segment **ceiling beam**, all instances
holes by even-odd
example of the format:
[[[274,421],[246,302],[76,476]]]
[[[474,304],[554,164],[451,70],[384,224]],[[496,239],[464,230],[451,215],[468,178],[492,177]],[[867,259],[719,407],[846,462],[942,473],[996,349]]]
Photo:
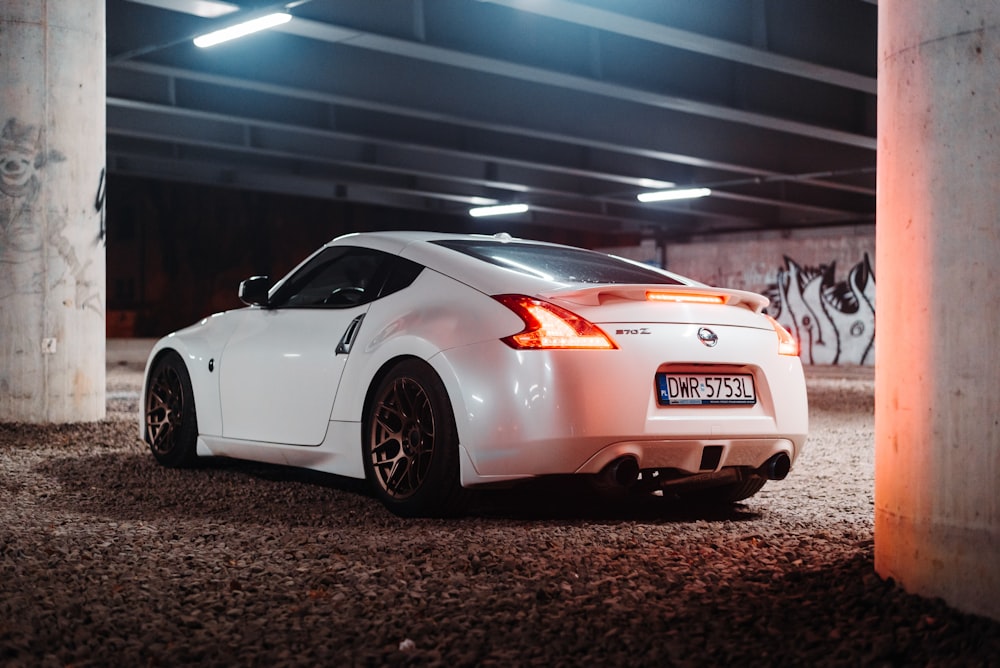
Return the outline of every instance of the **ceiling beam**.
[[[111,76],[115,72],[137,73],[163,79],[159,85],[166,91],[176,89],[175,81],[185,80],[213,86],[245,90],[289,99],[323,103],[335,106],[351,107],[373,112],[378,112],[437,123],[445,122],[459,127],[507,134],[531,139],[561,143],[666,162],[749,176],[769,177],[784,176],[782,172],[751,165],[711,159],[701,156],[661,149],[649,141],[642,145],[630,145],[621,141],[603,140],[588,132],[575,134],[539,129],[497,121],[483,121],[441,111],[424,110],[418,107],[363,99],[359,97],[322,92],[290,86],[140,62],[124,62],[114,65],[109,74],[109,96],[115,97],[116,82]],[[840,184],[830,180],[829,187],[839,188]],[[818,181],[814,185],[822,186],[828,182]],[[637,179],[648,175],[631,175]],[[754,153],[762,158],[767,155]]]
[[[362,48],[418,60],[521,80],[684,113],[837,143],[867,149],[876,150],[876,138],[855,133],[699,101],[694,99],[659,93],[536,67],[366,32],[346,30],[340,27],[297,17],[294,21],[278,26],[275,30],[314,39],[345,44],[355,48]]]
[[[874,78],[785,56],[768,51],[628,16],[612,11],[588,6],[565,0],[481,0],[514,9],[674,48],[680,49],[850,89],[874,95],[877,91],[877,82]]]
[[[490,198],[495,202],[526,198],[535,208],[561,200],[560,211],[589,214],[596,205],[612,205],[621,211],[617,217],[647,223],[643,216],[675,213],[702,220],[723,219],[733,222],[738,219],[734,215],[695,209],[684,203],[652,207],[640,204],[631,196],[617,197],[594,195],[540,186],[534,178],[524,184],[503,184],[493,180],[473,178],[463,174],[396,166],[382,161],[378,151],[374,151],[370,160],[302,154],[296,151],[262,147],[242,141],[256,129],[277,129],[277,124],[263,124],[253,119],[239,119],[201,112],[173,110],[172,116],[200,122],[206,129],[211,123],[226,122],[236,125],[227,135],[231,139],[197,137],[193,134],[175,135],[167,127],[177,125],[177,121],[144,125],[140,119],[128,119],[109,112],[108,136],[152,141],[174,148],[164,151],[174,163],[181,157],[177,150],[184,147],[221,151],[232,156],[227,162],[233,171],[248,166],[244,156],[250,155],[299,164],[305,163],[377,173],[396,178],[396,186],[386,180],[385,187],[399,191],[398,179],[402,177],[422,178],[448,184],[444,190],[416,193],[424,197],[468,204],[485,204],[473,200]],[[807,213],[843,217],[851,212],[795,202],[761,197],[752,199],[740,194],[716,191],[716,199],[753,202],[763,207],[778,208]],[[120,102],[111,99],[109,108],[156,111],[157,106],[146,103]],[[343,138],[339,133],[310,130],[306,132],[315,142],[322,138]],[[433,147],[427,147],[429,155],[422,162],[428,165],[440,165],[432,156],[441,153]],[[342,178],[344,174],[330,173],[327,180],[359,179],[357,175]],[[108,154],[121,154],[129,152],[118,148],[111,142]],[[504,192],[462,189],[470,185]],[[355,138],[357,144],[371,144],[371,138]],[[404,146],[385,143],[396,148],[415,149],[411,143]],[[204,156],[198,155],[189,159],[200,163]],[[419,184],[411,186],[410,190],[419,191]],[[216,157],[215,164],[224,164]]]
[[[315,40],[386,53],[408,58],[562,88],[679,112],[842,144],[875,151],[877,145],[874,137],[700,101],[554,71],[378,34],[295,16],[293,21],[277,26],[271,30]],[[686,32],[685,43],[707,38]],[[741,52],[738,45],[732,45],[731,56],[734,60]],[[185,12],[185,5],[177,0],[176,11]],[[715,51],[722,52],[721,44],[732,44],[712,39],[718,43]],[[160,7],[171,0],[155,0]],[[756,55],[762,61],[765,51]],[[144,4],[150,0],[131,0]]]

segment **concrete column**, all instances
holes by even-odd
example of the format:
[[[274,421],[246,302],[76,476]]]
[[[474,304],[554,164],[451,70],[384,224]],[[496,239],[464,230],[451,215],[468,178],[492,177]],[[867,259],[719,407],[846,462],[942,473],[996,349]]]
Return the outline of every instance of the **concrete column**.
[[[997,0],[952,0],[948,2],[879,0],[878,147],[878,188],[876,242],[878,289],[876,352],[876,394],[875,568],[882,577],[892,577],[909,592],[942,599],[959,609],[1000,619],[1000,305],[1000,14]]]
[[[0,421],[57,422],[100,420],[105,414],[105,257],[103,222],[105,143],[105,0],[0,0],[0,281]]]

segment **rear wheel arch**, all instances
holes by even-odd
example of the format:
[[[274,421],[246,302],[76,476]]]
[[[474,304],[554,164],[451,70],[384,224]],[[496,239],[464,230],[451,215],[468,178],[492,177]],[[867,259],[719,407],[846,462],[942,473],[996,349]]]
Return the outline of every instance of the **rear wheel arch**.
[[[418,357],[405,355],[401,355],[386,360],[373,375],[366,392],[362,407],[362,421],[364,421],[370,413],[375,393],[378,387],[387,375],[397,366],[401,363],[407,360],[412,360],[423,361]]]
[[[459,389],[461,385],[451,366],[446,363],[439,364],[440,356],[433,361],[424,358],[418,355],[398,354],[385,360],[378,368],[371,378],[361,405],[360,419],[363,421],[369,415],[375,391],[383,379],[399,364],[407,360],[414,360],[425,364],[433,370],[443,384],[453,411],[453,415],[461,443],[464,426],[459,418],[464,410],[464,402]]]

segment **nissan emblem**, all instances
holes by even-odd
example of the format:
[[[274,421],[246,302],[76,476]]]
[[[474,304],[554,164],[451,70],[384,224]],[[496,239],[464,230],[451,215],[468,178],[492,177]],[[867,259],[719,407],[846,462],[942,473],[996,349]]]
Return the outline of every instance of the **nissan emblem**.
[[[718,341],[718,336],[711,330],[705,327],[700,327],[697,333],[699,339],[706,347],[713,347],[717,345]]]

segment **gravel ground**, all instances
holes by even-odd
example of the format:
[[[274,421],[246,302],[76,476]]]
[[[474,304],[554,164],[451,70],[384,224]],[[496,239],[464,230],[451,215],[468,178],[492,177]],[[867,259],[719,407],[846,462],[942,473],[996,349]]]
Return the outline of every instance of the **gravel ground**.
[[[664,499],[612,509],[588,503],[564,489],[531,489],[482,496],[468,517],[450,520],[403,520],[391,515],[351,481],[256,464],[216,460],[192,471],[159,468],[136,437],[138,365],[121,363],[108,368],[109,417],[101,423],[60,426],[0,425],[0,664],[7,666],[344,665],[688,666],[721,665],[1000,666],[1000,624],[907,594],[873,571],[873,383],[870,369],[809,371],[812,433],[805,452],[787,480],[769,483],[756,497],[727,509],[685,507]]]

